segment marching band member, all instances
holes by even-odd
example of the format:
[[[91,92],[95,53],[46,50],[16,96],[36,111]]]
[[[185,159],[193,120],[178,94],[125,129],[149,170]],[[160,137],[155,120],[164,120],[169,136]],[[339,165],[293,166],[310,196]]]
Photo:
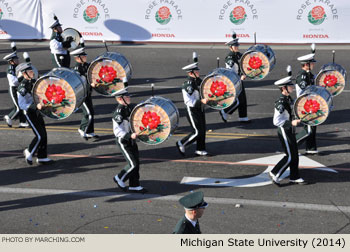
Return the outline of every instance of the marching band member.
[[[279,80],[274,83],[281,90],[281,95],[275,103],[274,115],[273,120],[273,124],[278,127],[278,135],[281,143],[286,155],[281,159],[269,173],[270,176],[273,183],[280,186],[280,178],[285,171],[290,167],[290,183],[299,184],[306,184],[306,182],[300,177],[299,172],[299,160],[297,143],[295,135],[293,131],[293,126],[300,124],[301,119],[292,120],[292,107],[293,101],[290,95],[291,92],[293,92],[293,84],[291,81],[291,71],[289,76]]]
[[[148,190],[140,185],[140,181],[139,166],[140,163],[139,158],[139,152],[138,147],[136,142],[137,134],[131,132],[129,124],[129,118],[131,113],[130,102],[130,96],[126,87],[116,94],[116,98],[115,98],[118,103],[116,110],[114,111],[112,119],[113,123],[113,130],[117,140],[116,142],[120,149],[123,155],[128,163],[113,179],[119,188],[123,191],[127,191],[127,188],[125,182],[129,179],[129,186],[128,191],[130,192],[141,193],[145,194]]]
[[[83,115],[80,126],[78,130],[81,136],[87,140],[90,138],[99,138],[99,136],[94,133],[94,112],[92,100],[92,86],[88,85],[87,95],[82,105]],[[82,38],[80,42],[82,47],[77,49],[70,53],[75,58],[76,64],[74,70],[78,72],[87,84],[87,71],[90,64],[87,61],[87,55],[84,49],[84,42]]]
[[[35,135],[35,137],[30,144],[29,147],[24,150],[24,154],[26,162],[32,166],[33,162],[32,158],[37,151],[37,163],[41,164],[45,164],[53,162],[53,160],[47,158],[47,135],[44,121],[39,111],[38,110],[42,109],[42,104],[35,106],[32,94],[31,93],[33,86],[35,82],[34,76],[34,72],[30,63],[25,63],[20,65],[18,71],[22,72],[23,78],[19,86],[17,91],[18,99],[18,103],[20,107],[23,111],[29,124],[33,131]]]
[[[173,232],[175,234],[201,234],[201,232],[198,219],[202,217],[205,209],[208,205],[208,203],[204,201],[204,195],[202,191],[197,191],[184,196],[179,200],[180,204],[184,207],[185,211],[185,215],[180,219],[175,228]]]
[[[3,59],[8,61],[9,67],[8,65],[7,77],[9,84],[9,91],[14,107],[11,112],[7,115],[3,116],[6,122],[9,127],[12,127],[12,120],[19,118],[20,123],[19,124],[19,128],[27,127],[29,126],[23,113],[18,104],[17,94],[17,90],[19,83],[19,82],[16,75],[16,67],[18,66],[19,62],[18,57],[16,51],[16,46],[15,42],[12,42],[11,45],[13,52],[5,56]]]
[[[202,81],[199,77],[199,73],[198,62],[196,62],[181,68],[187,72],[188,78],[184,83],[182,87],[182,92],[187,113],[187,118],[191,126],[193,131],[187,136],[180,140],[176,144],[178,149],[181,155],[185,156],[185,147],[196,141],[197,147],[195,153],[198,156],[203,156],[208,155],[205,144],[206,127],[205,114],[202,104],[205,104],[209,101],[206,99],[200,99],[199,87]]]
[[[241,92],[238,97],[238,101],[236,101],[230,106],[224,109],[219,111],[221,117],[224,122],[227,122],[228,114],[232,114],[238,107],[239,117],[239,122],[244,123],[250,123],[251,121],[247,115],[247,102],[245,90],[243,81],[247,78],[246,77],[241,70],[240,66],[240,62],[242,55],[239,51],[239,44],[237,36],[235,32],[232,36],[233,39],[225,44],[229,46],[230,52],[226,57],[225,62],[226,68],[232,69],[234,71],[241,77],[242,87]]]
[[[314,55],[315,49],[313,43],[312,50],[312,54],[305,55],[298,58],[298,60],[301,64],[301,70],[296,78],[296,85],[297,83],[296,89],[297,97],[299,97],[303,90],[305,90],[308,86],[315,85],[314,81],[315,77],[312,73],[316,60],[314,59],[315,53]],[[304,125],[304,129],[297,134],[298,145],[303,144],[301,143],[306,142],[306,154],[314,155],[318,153],[316,142],[316,126]]]
[[[54,20],[55,20],[50,27],[52,30],[52,35],[50,41],[50,48],[52,56],[52,60],[54,67],[65,67],[69,68],[70,66],[70,55],[68,50],[67,49],[71,47],[71,42],[73,41],[73,37],[69,36],[66,41],[63,41],[63,38],[61,34],[63,32],[62,28],[62,24],[60,24],[58,19],[54,14]]]

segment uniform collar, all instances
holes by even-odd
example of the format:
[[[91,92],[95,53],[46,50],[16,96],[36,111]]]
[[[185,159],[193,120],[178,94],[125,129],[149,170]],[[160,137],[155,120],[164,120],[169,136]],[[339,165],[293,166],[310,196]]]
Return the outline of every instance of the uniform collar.
[[[188,218],[186,214],[185,213],[185,217],[193,226],[194,227],[195,227],[198,221],[199,220],[195,221],[194,221]]]

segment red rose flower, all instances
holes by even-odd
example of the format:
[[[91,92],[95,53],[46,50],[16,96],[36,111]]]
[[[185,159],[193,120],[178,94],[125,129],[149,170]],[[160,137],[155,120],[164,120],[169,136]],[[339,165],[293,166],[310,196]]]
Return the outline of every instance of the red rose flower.
[[[225,84],[224,83],[224,82],[223,82],[216,81],[212,82],[212,84],[210,88],[210,92],[211,91],[213,95],[218,96],[222,96],[226,92],[227,88]]]
[[[307,100],[304,105],[304,108],[307,113],[316,113],[320,108],[320,104],[315,100],[309,99],[311,100]]]
[[[325,13],[325,11],[323,7],[321,6],[317,6],[313,8],[311,13],[312,17],[316,20],[322,19],[324,17]]]
[[[334,75],[327,75],[324,79],[324,81],[323,81],[326,86],[330,87],[334,86],[337,82],[338,80],[336,76]]]
[[[49,85],[46,90],[45,95],[50,102],[53,103],[61,103],[62,101],[65,97],[65,91],[60,87],[62,86],[57,86],[54,84],[50,85],[52,86]]]
[[[163,20],[168,19],[171,14],[169,8],[165,6],[164,6],[160,8],[158,12],[158,16]]]
[[[254,56],[250,58],[249,61],[249,66],[253,69],[257,69],[262,65],[262,61],[259,57],[255,56]]]
[[[242,6],[238,6],[234,8],[232,12],[233,15],[237,20],[242,19],[243,19],[246,13],[245,14],[245,10]]]
[[[94,18],[98,15],[98,11],[96,7],[93,5],[91,5],[87,7],[85,11],[86,11],[87,16],[92,19],[93,18]]]
[[[113,67],[106,66],[102,66],[99,72],[99,77],[105,82],[109,83],[113,81],[117,76],[117,74]]]
[[[145,127],[149,127],[149,129],[156,129],[160,123],[160,116],[157,115],[157,113],[149,111],[148,111],[146,112],[145,112],[142,118],[142,123]]]

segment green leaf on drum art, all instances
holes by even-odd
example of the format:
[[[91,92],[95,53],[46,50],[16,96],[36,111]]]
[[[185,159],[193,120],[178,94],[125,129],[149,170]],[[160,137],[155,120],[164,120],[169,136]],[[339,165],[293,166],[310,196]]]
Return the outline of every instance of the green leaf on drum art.
[[[164,25],[168,24],[170,21],[172,17],[171,13],[167,19],[163,19],[159,16],[159,12],[157,10],[155,17],[156,20],[159,24]]]
[[[149,141],[149,137],[146,135],[140,135],[137,137],[141,140],[140,141],[144,142],[148,142]]]
[[[83,16],[84,20],[89,23],[95,23],[98,19],[100,14],[98,12],[96,16],[97,17],[91,18],[87,15],[86,11],[84,11]]]
[[[242,24],[246,19],[247,18],[247,14],[245,14],[243,18],[239,19],[236,19],[231,11],[230,16],[230,20],[233,24],[238,25]]]

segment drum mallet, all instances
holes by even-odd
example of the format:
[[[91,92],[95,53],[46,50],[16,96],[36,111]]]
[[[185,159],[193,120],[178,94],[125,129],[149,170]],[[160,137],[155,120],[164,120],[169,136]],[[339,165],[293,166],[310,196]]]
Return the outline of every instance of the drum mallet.
[[[220,59],[221,58],[217,57],[217,68],[221,67],[220,66]]]
[[[109,51],[105,40],[102,40],[102,42],[103,42],[107,52]]]
[[[332,51],[333,57],[333,65],[335,62],[335,50]]]
[[[153,98],[154,96],[154,83],[152,83],[151,86],[151,94]]]

